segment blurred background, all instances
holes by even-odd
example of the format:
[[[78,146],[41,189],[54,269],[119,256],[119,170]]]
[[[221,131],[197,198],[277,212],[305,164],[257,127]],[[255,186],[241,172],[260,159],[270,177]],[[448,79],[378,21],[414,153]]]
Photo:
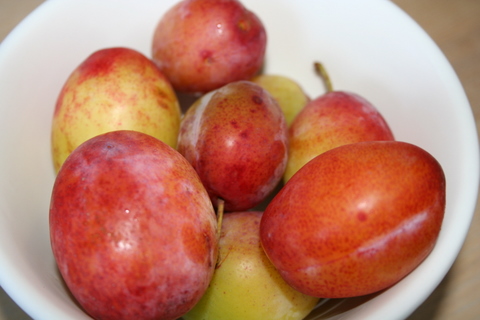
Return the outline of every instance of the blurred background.
[[[449,60],[456,72],[466,92],[475,117],[477,128],[480,129],[480,0],[391,0],[411,16],[431,37],[437,44]],[[469,320],[480,319],[480,252],[478,245],[480,241],[480,208],[478,204],[475,215],[468,235],[465,244],[451,270],[430,297],[410,316],[407,320],[449,320],[456,319]],[[44,1],[38,0],[0,0],[0,42],[4,39],[8,34],[22,19]],[[0,320],[27,320],[31,319],[12,301],[0,287]]]

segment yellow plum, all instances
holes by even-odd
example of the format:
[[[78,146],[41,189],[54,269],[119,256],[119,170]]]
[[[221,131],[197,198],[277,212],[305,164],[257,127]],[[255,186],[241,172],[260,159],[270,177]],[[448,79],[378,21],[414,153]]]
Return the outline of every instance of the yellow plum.
[[[249,212],[235,212],[224,215],[219,243],[219,261],[210,285],[205,294],[196,306],[182,318],[186,320],[201,320],[205,319],[228,320],[300,320],[310,313],[320,299],[305,295],[293,289],[280,276],[265,254],[260,243],[259,228],[262,212],[251,211]]]
[[[284,113],[287,124],[289,126],[297,115],[305,106],[310,100],[310,99],[303,89],[297,82],[290,78],[285,76],[270,74],[262,74],[253,78],[251,81],[256,83],[269,92],[278,103]]]

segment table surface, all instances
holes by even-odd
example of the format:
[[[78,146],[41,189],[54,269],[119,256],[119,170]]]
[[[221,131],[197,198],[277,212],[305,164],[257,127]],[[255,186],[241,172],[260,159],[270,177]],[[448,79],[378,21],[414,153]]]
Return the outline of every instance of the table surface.
[[[457,73],[469,99],[475,118],[477,126],[480,130],[480,0],[392,0],[421,25],[438,45],[447,57]],[[473,221],[465,243],[456,261],[447,275],[430,297],[407,319],[409,320],[425,319],[440,320],[460,319],[465,320],[480,319],[480,252],[478,245],[480,238],[480,207],[478,204]],[[27,15],[44,0],[0,0],[0,41]],[[30,319],[8,296],[0,287],[0,320],[25,320]]]

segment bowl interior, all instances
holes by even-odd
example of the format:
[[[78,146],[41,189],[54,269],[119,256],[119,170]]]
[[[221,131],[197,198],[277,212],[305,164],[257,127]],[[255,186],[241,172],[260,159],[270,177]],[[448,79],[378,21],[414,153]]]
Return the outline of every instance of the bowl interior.
[[[382,0],[299,1],[281,0],[242,0],[245,5],[258,14],[266,26],[269,39],[264,72],[286,75],[299,82],[312,98],[324,93],[323,84],[313,70],[313,61],[321,61],[326,65],[336,89],[356,92],[371,101],[388,121],[397,139],[419,145],[437,158],[445,170],[447,181],[447,205],[444,223],[435,249],[419,268],[393,287],[381,293],[367,297],[325,301],[312,318],[373,319],[404,318],[426,299],[449,270],[463,243],[474,211],[478,187],[478,140],[470,106],[459,81],[445,57],[421,28],[391,2]],[[0,46],[0,127],[3,131],[0,142],[0,285],[34,319],[89,319],[68,294],[56,268],[49,242],[48,217],[50,194],[54,179],[50,150],[50,125],[56,98],[65,80],[77,65],[95,50],[115,46],[128,46],[150,56],[150,43],[154,28],[162,13],[174,4],[175,0],[133,2],[120,0],[114,4],[89,0],[74,2],[51,0],[44,3],[15,29]]]

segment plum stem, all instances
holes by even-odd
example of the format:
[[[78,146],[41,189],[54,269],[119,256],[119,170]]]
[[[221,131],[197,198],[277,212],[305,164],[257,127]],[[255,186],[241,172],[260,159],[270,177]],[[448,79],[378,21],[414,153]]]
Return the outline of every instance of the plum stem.
[[[333,91],[333,86],[331,82],[331,80],[328,73],[322,63],[318,62],[315,62],[314,65],[316,71],[322,78],[328,93]]]
[[[217,204],[217,239],[220,239],[222,224],[223,220],[224,208],[224,200],[222,199],[218,199]]]

